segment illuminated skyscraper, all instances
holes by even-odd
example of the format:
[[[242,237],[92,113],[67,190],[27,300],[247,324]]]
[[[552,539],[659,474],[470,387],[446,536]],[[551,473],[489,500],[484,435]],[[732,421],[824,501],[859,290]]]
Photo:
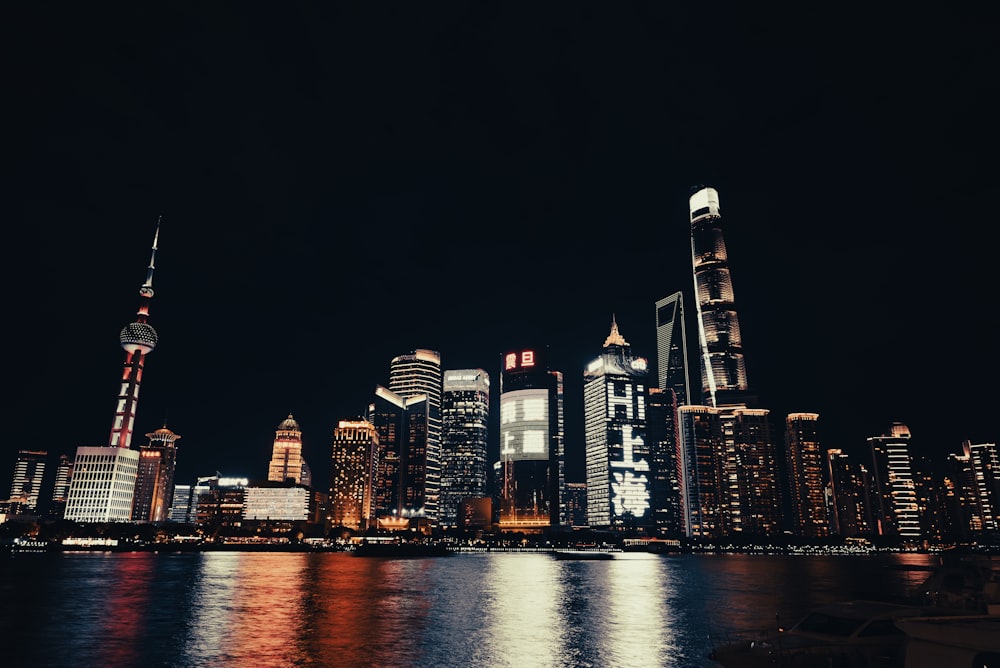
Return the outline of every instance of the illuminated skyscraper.
[[[721,226],[721,217],[718,193],[713,187],[701,187],[690,198],[691,240],[701,368],[703,403],[715,407],[738,405],[753,406],[754,398],[748,391],[747,373],[742,348],[742,339],[735,304],[733,286],[728,263],[728,256]]]
[[[9,498],[11,502],[18,503],[23,508],[33,510],[38,509],[39,495],[44,476],[48,454],[44,451],[19,450],[15,464]]]
[[[646,397],[646,437],[650,452],[650,472],[651,482],[650,499],[653,521],[658,533],[671,538],[678,538],[684,535],[681,511],[681,477],[677,412],[678,407],[675,391],[648,386]]]
[[[61,454],[58,462],[56,466],[55,478],[52,495],[52,505],[50,509],[50,514],[55,517],[63,517],[69,490],[70,484],[72,477],[73,461],[67,454]]]
[[[630,529],[653,527],[650,448],[646,438],[646,385],[648,378],[647,360],[632,353],[630,344],[623,338],[613,317],[610,333],[605,340],[602,355],[587,365],[584,375],[584,427],[588,525],[597,528]]]
[[[772,537],[780,534],[782,517],[780,485],[778,475],[777,453],[771,437],[769,410],[756,408],[729,407],[720,409],[727,460],[724,471],[726,477],[732,523],[731,532],[760,537]]]
[[[302,456],[302,433],[298,423],[290,413],[277,427],[272,450],[272,457],[269,464],[268,481],[301,483],[304,469],[304,464]]]
[[[421,453],[411,446],[404,467],[411,470],[404,471],[404,476],[416,484],[409,501],[404,504],[433,522],[437,521],[440,486],[440,453],[442,378],[441,359],[439,352],[426,349],[416,349],[410,353],[393,358],[390,365],[389,390],[405,400],[422,395],[426,397],[426,426],[420,430],[426,442]]]
[[[681,514],[685,536],[692,538],[717,538],[728,534],[730,524],[728,499],[723,497],[723,491],[728,487],[724,471],[725,456],[723,435],[719,409],[708,406],[688,405],[677,407],[681,447],[679,464],[680,472]]]
[[[833,534],[846,538],[860,537],[871,535],[872,521],[870,495],[870,475],[864,466],[851,462],[849,456],[840,449],[832,448],[827,450],[829,489],[831,530]]]
[[[375,459],[379,443],[377,431],[372,423],[363,420],[340,420],[334,431],[333,436],[327,524],[328,528],[341,526],[359,530],[367,528],[372,517],[373,497],[373,484],[375,480]]]
[[[172,499],[177,450],[175,443],[180,437],[165,426],[145,435],[150,441],[139,448],[140,457],[132,510],[132,520],[138,522],[163,522],[168,520]]]
[[[563,373],[547,369],[544,347],[504,353],[500,382],[500,527],[510,530],[540,531],[550,526],[569,525],[567,509],[561,498],[561,491],[565,484],[565,470],[563,400]]]
[[[381,526],[388,528],[406,528],[410,522],[428,518],[427,509],[427,454],[428,398],[426,394],[415,394],[405,399],[383,386],[377,386],[374,400],[369,406],[367,420],[373,424],[378,436],[375,463],[375,478],[373,515]]]
[[[891,425],[887,434],[867,438],[872,456],[873,513],[876,524],[875,529],[877,535],[904,542],[911,543],[919,541],[921,536],[917,498],[909,449],[910,431],[904,424],[897,422]]]
[[[956,491],[960,512],[956,518],[962,523],[961,530],[963,536],[978,534],[1000,530],[1000,461],[995,443],[985,443],[973,444],[970,440],[962,441],[962,455],[951,455],[953,485]]]
[[[459,526],[460,517],[458,512],[463,499],[484,498],[487,492],[487,443],[490,393],[490,377],[483,369],[446,370],[443,377],[441,452],[440,460],[441,476],[439,515],[439,525],[446,527]]]
[[[824,537],[829,535],[829,527],[823,481],[823,457],[820,447],[818,431],[818,413],[791,413],[786,416],[786,428],[785,433],[794,525],[793,530],[796,535],[806,537]]]
[[[158,339],[156,331],[148,322],[149,304],[154,294],[152,285],[159,228],[159,222],[154,237],[146,278],[139,291],[141,298],[136,320],[120,330],[119,341],[126,354],[123,375],[108,447],[78,446],[64,518],[80,522],[129,521],[139,461],[139,452],[130,448],[145,358],[156,346]]]
[[[690,401],[691,395],[689,377],[686,326],[686,317],[683,305],[683,297],[681,292],[676,292],[656,302],[655,307],[655,320],[656,324],[658,388],[662,390],[672,390],[676,396],[676,405],[687,405]]]

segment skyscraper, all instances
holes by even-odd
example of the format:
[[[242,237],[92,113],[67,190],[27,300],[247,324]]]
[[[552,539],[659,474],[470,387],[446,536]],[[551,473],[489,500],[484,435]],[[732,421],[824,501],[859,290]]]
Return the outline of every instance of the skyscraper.
[[[692,255],[700,353],[703,403],[715,407],[738,405],[753,406],[754,396],[750,396],[739,323],[736,310],[732,280],[729,268],[727,251],[721,226],[721,216],[718,192],[712,187],[700,187],[689,198]]]
[[[302,454],[302,433],[298,423],[290,413],[277,427],[272,449],[272,457],[269,463],[268,481],[281,482],[291,481],[295,483],[301,483],[304,469]]]
[[[440,452],[442,379],[441,358],[438,352],[426,349],[416,349],[410,353],[394,357],[390,364],[389,390],[405,400],[421,395],[426,396],[426,425],[423,430],[426,440],[425,451],[418,457],[410,456],[405,467],[422,467],[422,471],[413,470],[405,474],[412,479],[422,478],[421,489],[417,493],[423,504],[421,513],[433,522],[437,521],[440,486]],[[417,454],[411,448],[411,455]],[[411,503],[417,501],[415,496]]]
[[[445,370],[443,378],[441,449],[440,463],[441,477],[439,512],[439,525],[444,527],[459,526],[459,508],[464,499],[485,497],[487,489],[487,447],[490,389],[490,376],[482,369]]]
[[[920,540],[921,536],[917,498],[909,450],[910,432],[906,425],[895,421],[890,427],[887,434],[867,438],[872,457],[873,513],[876,524],[876,534],[893,540],[912,543]]]
[[[500,525],[509,530],[540,531],[550,526],[568,525],[567,509],[559,494],[565,483],[565,470],[563,400],[563,377],[561,372],[548,369],[544,348],[530,348],[504,353],[500,380]]]
[[[587,366],[584,375],[584,424],[588,525],[592,527],[621,529],[651,528],[654,524],[652,514],[650,449],[646,439],[646,421],[645,406],[648,375],[647,360],[632,353],[630,344],[621,335],[616,321],[612,317],[611,330],[604,342],[602,354]]]
[[[67,454],[61,454],[58,462],[56,466],[55,477],[52,495],[52,505],[49,512],[51,516],[58,517],[63,517],[65,510],[70,484],[72,477],[73,461]]]
[[[831,530],[835,534],[844,538],[868,536],[872,533],[872,521],[870,495],[870,475],[864,466],[851,462],[849,456],[840,449],[830,447],[827,451],[830,485],[829,489]]]
[[[146,356],[155,348],[158,338],[156,331],[148,322],[149,304],[154,294],[152,283],[158,239],[159,225],[158,221],[146,278],[139,291],[141,300],[136,319],[121,330],[118,340],[126,353],[121,388],[117,402],[108,447],[81,446],[77,448],[74,470],[66,506],[65,518],[81,522],[129,521],[139,461],[139,452],[130,448],[141,380]]]
[[[690,538],[717,538],[727,534],[729,527],[729,507],[723,495],[727,482],[724,472],[725,455],[722,428],[719,409],[700,405],[688,405],[677,407],[680,437],[680,472],[681,512],[684,534]]]
[[[682,293],[678,291],[656,302],[655,307],[655,314],[657,349],[657,387],[662,390],[672,390],[676,396],[676,405],[687,405],[690,401],[691,397],[688,364],[689,360],[687,348],[686,321]]]
[[[781,533],[781,497],[775,446],[772,441],[769,417],[770,410],[759,408],[728,407],[720,409],[726,458],[724,473],[729,500],[732,532],[750,536],[773,537]]]
[[[791,413],[786,416],[785,438],[793,514],[793,530],[796,535],[810,538],[829,536],[829,527],[823,481],[823,457],[820,447],[818,431],[818,413]]]
[[[180,437],[165,426],[145,435],[149,442],[139,448],[140,457],[132,510],[132,520],[138,522],[163,522],[168,520],[172,499],[177,450],[175,443]]]
[[[367,418],[375,428],[377,435],[377,445],[374,465],[375,479],[373,494],[373,514],[380,526],[388,528],[406,528],[411,521],[427,520],[427,454],[428,398],[426,394],[415,394],[405,399],[383,386],[377,386],[374,400],[369,406]]]
[[[18,503],[23,509],[37,510],[39,502],[39,495],[44,477],[48,453],[44,451],[25,450],[21,449],[18,453],[14,468],[9,498],[12,503]]]
[[[665,390],[655,387],[648,387],[646,397],[646,438],[650,453],[650,476],[651,482],[650,499],[653,523],[658,533],[671,538],[678,538],[684,535],[681,511],[681,478],[676,393],[670,389]]]
[[[327,528],[341,526],[357,530],[368,528],[372,515],[375,474],[374,464],[379,443],[377,432],[373,424],[366,420],[340,420],[333,433]]]

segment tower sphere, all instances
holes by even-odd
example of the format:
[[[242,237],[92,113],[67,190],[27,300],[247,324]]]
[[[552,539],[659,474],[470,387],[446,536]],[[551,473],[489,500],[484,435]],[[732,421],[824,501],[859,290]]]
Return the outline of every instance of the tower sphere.
[[[142,354],[147,354],[154,349],[158,341],[158,336],[154,328],[150,324],[139,322],[134,322],[125,326],[120,333],[119,338],[122,348],[131,353],[141,349]]]

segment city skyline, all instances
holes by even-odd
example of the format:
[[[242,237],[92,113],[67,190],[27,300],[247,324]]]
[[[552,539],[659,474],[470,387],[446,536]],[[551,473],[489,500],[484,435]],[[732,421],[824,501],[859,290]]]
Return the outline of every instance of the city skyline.
[[[608,10],[608,16],[503,13],[340,15],[331,10],[265,17],[249,11],[238,21],[218,7],[199,15],[145,8],[103,24],[100,9],[82,15],[69,7],[43,24],[31,8],[18,8],[25,34],[14,43],[19,63],[12,218],[26,239],[5,270],[17,320],[60,332],[57,343],[19,331],[25,351],[9,351],[9,377],[21,385],[10,411],[11,445],[0,450],[6,477],[20,449],[47,450],[53,458],[106,442],[120,375],[119,330],[131,320],[151,236],[161,215],[155,307],[149,317],[161,340],[147,362],[135,428],[140,435],[165,426],[178,434],[177,482],[211,473],[266,478],[275,426],[291,413],[302,426],[303,456],[324,482],[335,425],[361,416],[394,357],[422,347],[440,352],[443,369],[481,368],[498,379],[503,353],[527,346],[549,346],[550,365],[566,377],[566,451],[582,464],[582,390],[585,365],[598,354],[613,318],[637,355],[656,359],[654,304],[680,290],[688,313],[688,349],[696,349],[687,198],[696,184],[718,189],[751,387],[778,427],[788,412],[816,412],[825,437],[820,445],[862,456],[867,441],[898,421],[911,428],[915,449],[942,459],[965,442],[997,441],[988,381],[998,372],[991,344],[989,247],[978,236],[998,189],[989,157],[997,146],[988,103],[996,48],[973,18],[940,17],[941,40],[927,46],[916,37],[893,33],[897,52],[882,44],[882,32],[843,19],[855,49],[843,62],[830,41],[755,17],[752,29],[791,40],[765,49],[731,15],[711,24],[735,52],[693,53],[681,36],[697,17]]]

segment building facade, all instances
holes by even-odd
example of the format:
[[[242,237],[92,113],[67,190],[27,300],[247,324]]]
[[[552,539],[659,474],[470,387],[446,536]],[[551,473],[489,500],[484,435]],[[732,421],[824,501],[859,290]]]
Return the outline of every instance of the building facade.
[[[377,385],[374,400],[369,406],[367,420],[375,427],[378,442],[374,464],[375,476],[372,514],[380,526],[405,528],[410,522],[428,518],[428,475],[427,457],[428,398],[426,394],[417,394],[404,398],[384,387]]]
[[[135,321],[125,326],[119,334],[119,342],[125,353],[124,370],[109,440],[108,447],[82,446],[77,449],[64,518],[80,522],[130,521],[136,478],[138,472],[139,452],[130,449],[141,381],[146,357],[156,347],[158,335],[148,320],[150,302],[154,294],[152,284],[158,240],[159,227],[158,223],[153,242],[146,278],[139,291],[140,304]]]
[[[909,447],[911,435],[907,426],[895,421],[885,434],[867,438],[872,460],[872,490],[874,526],[875,534],[894,542],[917,543],[922,539],[916,489]]]
[[[568,526],[567,510],[561,498],[561,490],[565,484],[563,389],[563,373],[548,369],[545,348],[531,348],[503,353],[500,380],[500,413],[499,520],[502,529],[529,531],[541,531],[548,527]]]
[[[661,390],[672,390],[675,395],[676,405],[684,405],[690,403],[691,393],[689,375],[689,359],[687,345],[686,322],[682,293],[678,291],[655,302],[655,316],[657,351],[657,387]]]
[[[278,426],[276,430],[272,448],[272,456],[269,463],[267,480],[273,482],[288,482],[301,483],[305,466],[302,453],[302,432],[298,423],[290,413]]]
[[[45,472],[48,455],[47,451],[23,450],[18,451],[14,467],[9,497],[10,503],[19,505],[22,509],[37,510]]]
[[[829,523],[823,474],[824,461],[820,446],[817,413],[791,413],[786,416],[785,428],[786,459],[788,466],[789,483],[792,512],[792,530],[795,535],[808,538],[821,538],[829,535]]]
[[[333,433],[330,480],[326,522],[328,527],[344,527],[356,530],[368,529],[372,517],[377,453],[379,448],[379,437],[375,427],[369,420],[340,420]]]
[[[427,349],[416,349],[409,353],[395,357],[390,361],[389,380],[389,390],[405,400],[423,396],[426,402],[425,417],[426,425],[418,429],[412,424],[414,437],[419,433],[423,443],[423,451],[418,453],[415,445],[408,448],[411,455],[405,465],[410,470],[404,471],[404,475],[415,482],[419,489],[414,488],[412,496],[404,505],[416,508],[418,513],[433,523],[437,522],[437,518],[440,490],[440,459],[442,376],[441,357],[438,352]]]
[[[871,487],[869,471],[862,465],[851,461],[850,457],[839,448],[829,448],[826,454],[829,484],[827,493],[831,533],[844,538],[859,538],[872,536],[872,523],[870,492]]]
[[[438,524],[443,527],[459,526],[462,518],[459,512],[463,499],[486,498],[488,474],[487,450],[490,407],[490,376],[482,369],[445,370],[443,377],[440,465],[441,473]]]
[[[132,520],[136,522],[163,522],[168,520],[173,495],[177,450],[176,442],[180,437],[165,426],[145,435],[149,442],[139,448],[140,457],[132,509]]]
[[[646,436],[650,451],[650,474],[651,482],[650,499],[653,522],[657,533],[664,537],[679,538],[684,535],[683,522],[681,514],[681,491],[680,444],[677,418],[678,402],[674,390],[648,387],[646,398]]]
[[[756,399],[750,395],[742,341],[726,247],[723,235],[718,192],[712,187],[700,187],[689,198],[693,270],[701,368],[702,402],[709,406],[744,405],[752,407]]]
[[[646,387],[648,380],[647,360],[632,353],[630,344],[621,335],[613,317],[610,333],[605,340],[601,355],[589,364],[584,373],[584,427],[588,525],[593,528],[608,528],[619,530],[653,529],[653,525],[652,486],[650,446],[646,437]]]
[[[719,409],[701,405],[685,405],[677,408],[680,443],[680,479],[681,515],[684,534],[689,538],[718,538],[727,534],[730,526],[729,508],[722,493],[729,486],[724,471],[725,456],[722,423]]]

